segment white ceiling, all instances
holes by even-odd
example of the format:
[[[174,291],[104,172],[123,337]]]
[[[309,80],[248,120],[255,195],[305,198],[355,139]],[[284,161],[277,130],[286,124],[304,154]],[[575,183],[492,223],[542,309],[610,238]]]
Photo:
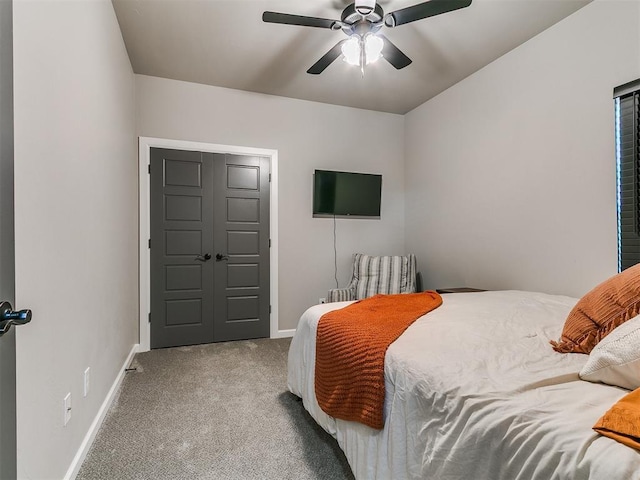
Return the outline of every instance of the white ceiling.
[[[305,71],[340,40],[346,38],[343,32],[319,28],[264,23],[261,19],[264,10],[340,20],[341,11],[351,1],[342,0],[112,0],[135,73],[314,101],[393,113],[404,114],[576,11],[592,0],[476,0],[467,8],[392,28],[384,28],[382,32],[414,62],[399,71],[383,60],[368,66],[363,79],[358,67],[353,67],[338,59],[319,75],[309,75]],[[415,4],[421,0],[378,0],[386,13]]]

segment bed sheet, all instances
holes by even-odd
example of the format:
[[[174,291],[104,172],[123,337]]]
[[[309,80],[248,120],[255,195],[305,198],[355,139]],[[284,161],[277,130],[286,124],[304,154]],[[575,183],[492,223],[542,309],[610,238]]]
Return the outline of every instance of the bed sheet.
[[[620,388],[581,381],[578,374],[588,357],[580,354],[559,354],[550,349],[549,340],[558,338],[567,315],[578,299],[568,297],[516,291],[446,294],[441,307],[417,320],[389,348],[385,357],[385,428],[379,431],[357,423],[332,418],[321,410],[314,396],[314,363],[316,328],[320,317],[328,311],[345,306],[352,302],[339,302],[311,307],[302,316],[290,347],[288,363],[288,385],[291,392],[301,397],[305,408],[320,425],[335,438],[344,452],[357,479],[427,479],[548,480],[553,479],[640,480],[640,453],[594,432],[591,427],[613,404],[628,392]]]

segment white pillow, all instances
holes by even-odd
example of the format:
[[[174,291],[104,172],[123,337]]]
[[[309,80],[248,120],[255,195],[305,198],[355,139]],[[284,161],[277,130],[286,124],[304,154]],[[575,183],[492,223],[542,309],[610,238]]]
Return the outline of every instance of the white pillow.
[[[600,382],[632,390],[640,388],[640,315],[639,315],[618,326],[595,346],[589,355],[589,359],[580,372],[580,378],[592,382]]]

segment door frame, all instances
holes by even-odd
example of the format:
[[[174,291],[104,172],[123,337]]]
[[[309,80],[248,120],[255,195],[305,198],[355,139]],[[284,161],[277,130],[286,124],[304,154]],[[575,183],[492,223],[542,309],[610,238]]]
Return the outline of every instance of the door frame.
[[[150,325],[149,321],[150,307],[150,250],[148,244],[150,237],[150,180],[149,169],[151,148],[163,148],[181,150],[269,157],[271,178],[270,189],[270,210],[269,231],[271,241],[270,256],[270,300],[271,310],[269,322],[270,326],[270,338],[278,338],[291,336],[289,331],[279,331],[278,324],[278,150],[226,145],[149,137],[139,137],[139,346],[138,352],[150,351]]]

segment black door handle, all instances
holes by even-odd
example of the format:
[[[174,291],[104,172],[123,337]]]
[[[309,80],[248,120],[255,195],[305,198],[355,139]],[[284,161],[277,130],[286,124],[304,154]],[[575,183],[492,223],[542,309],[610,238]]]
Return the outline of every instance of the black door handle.
[[[216,256],[216,261],[227,260],[229,260],[229,257],[227,255],[219,253],[217,253]]]
[[[203,262],[205,262],[211,259],[211,254],[207,253],[203,255],[197,255],[195,259]]]
[[[27,309],[18,311],[13,311],[11,304],[5,301],[6,302],[0,302],[0,337],[11,328],[12,325],[23,325],[30,322],[32,317],[32,311]]]

